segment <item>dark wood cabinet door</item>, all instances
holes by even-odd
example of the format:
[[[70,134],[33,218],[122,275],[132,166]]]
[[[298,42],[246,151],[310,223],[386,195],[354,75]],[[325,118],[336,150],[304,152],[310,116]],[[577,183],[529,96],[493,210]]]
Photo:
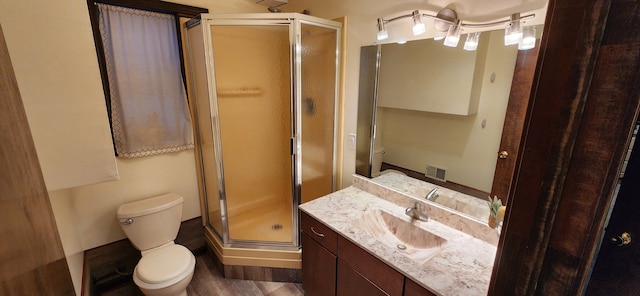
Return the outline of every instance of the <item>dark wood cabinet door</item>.
[[[401,296],[403,292],[404,282],[404,275],[403,275],[391,267],[369,253],[343,237],[338,236],[338,257],[356,271],[390,296]],[[338,273],[339,282],[342,276]]]
[[[406,278],[405,283],[405,287],[404,296],[434,296],[437,295],[419,285],[413,281],[408,278]]]
[[[387,296],[389,295],[352,268],[346,263],[340,259],[338,261],[337,296]]]
[[[307,296],[329,296],[336,295],[336,267],[337,257],[319,244],[305,233],[302,233],[302,287]]]
[[[640,238],[640,140],[636,135],[635,143],[623,177],[620,181],[620,186],[608,224],[605,229],[605,233],[600,246],[595,265],[590,278],[585,295],[640,295]],[[622,240],[623,233],[628,233],[628,240]]]

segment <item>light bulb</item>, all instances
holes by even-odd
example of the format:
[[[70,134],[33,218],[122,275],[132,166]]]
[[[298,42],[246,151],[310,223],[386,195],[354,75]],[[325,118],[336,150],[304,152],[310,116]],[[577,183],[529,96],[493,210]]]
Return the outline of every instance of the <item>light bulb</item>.
[[[422,20],[422,16],[418,10],[414,10],[416,11],[413,11],[413,35],[416,36],[424,34],[426,31],[426,27]]]
[[[510,22],[505,29],[504,44],[507,45],[511,45],[518,44],[522,38],[523,35],[520,23],[520,14],[512,14]]]
[[[382,18],[378,18],[377,21],[378,31],[377,36],[377,40],[383,40],[388,38],[388,32],[387,32],[384,20]]]
[[[451,47],[457,47],[460,37],[460,26],[461,22],[459,19],[455,24],[451,25],[446,36],[443,44],[446,46]]]
[[[475,33],[471,33],[467,34],[466,40],[464,46],[464,50],[471,51],[473,51],[477,49],[479,41],[479,38],[480,32],[473,32]]]
[[[521,50],[526,50],[534,48],[536,43],[536,28],[533,26],[523,27],[523,36],[522,38],[518,44],[518,49]]]

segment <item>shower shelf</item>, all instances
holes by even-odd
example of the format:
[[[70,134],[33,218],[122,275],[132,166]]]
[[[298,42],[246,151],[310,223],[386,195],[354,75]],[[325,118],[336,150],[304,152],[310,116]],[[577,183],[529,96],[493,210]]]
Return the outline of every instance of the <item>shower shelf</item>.
[[[234,89],[220,90],[217,93],[219,97],[235,97],[252,96],[261,95],[264,91],[260,88],[242,88],[238,89]]]

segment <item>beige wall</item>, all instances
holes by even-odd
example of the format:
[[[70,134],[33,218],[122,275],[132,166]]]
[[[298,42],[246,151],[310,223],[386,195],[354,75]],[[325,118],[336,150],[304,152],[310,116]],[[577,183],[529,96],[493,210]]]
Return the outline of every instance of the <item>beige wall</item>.
[[[375,145],[385,147],[384,162],[424,173],[427,164],[447,170],[447,180],[481,190],[489,192],[491,189],[509,94],[517,52],[517,47],[503,45],[503,31],[495,31],[482,38],[488,50],[478,48],[479,56],[486,56],[486,63],[477,67],[481,72],[479,76],[480,80],[478,113],[474,115],[464,116],[386,108],[378,108],[378,133]],[[444,88],[456,88],[455,80],[440,85]],[[489,79],[495,73],[495,82]],[[486,119],[486,127],[481,125]]]
[[[0,0],[0,17],[38,155],[40,161],[64,248],[78,295],[80,290],[83,250],[106,244],[125,237],[115,221],[115,211],[121,203],[170,191],[182,194],[185,198],[183,219],[200,216],[193,151],[189,151],[122,161],[114,157],[104,99],[86,1]],[[266,12],[265,8],[249,0],[177,0],[172,2],[209,8],[211,12]]]
[[[397,15],[409,13],[416,9],[437,11],[445,6],[456,10],[459,18],[470,21],[489,21],[504,17],[516,12],[532,12],[536,14],[536,18],[529,24],[540,24],[544,22],[547,0],[540,0],[521,2],[498,0],[475,1],[467,0],[459,1],[454,4],[449,0],[437,0],[419,3],[411,0],[326,0],[322,1],[308,0],[289,0],[289,3],[280,7],[284,12],[299,12],[305,9],[309,9],[312,15],[329,19],[333,19],[344,16],[348,17],[348,30],[346,50],[346,98],[345,102],[343,134],[343,187],[351,185],[351,176],[355,171],[355,150],[347,147],[349,134],[356,133],[359,62],[360,46],[376,44],[376,19],[380,17],[390,18]],[[417,38],[410,35],[411,29],[409,22],[402,22],[391,24],[388,29],[391,36],[386,42],[394,42],[398,40],[411,40]],[[419,38],[431,38],[434,34],[432,26],[427,26],[427,33]]]

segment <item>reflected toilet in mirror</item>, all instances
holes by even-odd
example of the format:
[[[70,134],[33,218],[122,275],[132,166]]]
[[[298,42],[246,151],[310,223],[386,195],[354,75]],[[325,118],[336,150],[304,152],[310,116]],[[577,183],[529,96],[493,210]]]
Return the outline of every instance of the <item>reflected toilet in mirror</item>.
[[[407,176],[406,175],[406,174],[400,171],[392,169],[386,169],[383,171],[381,171],[382,165],[384,158],[384,147],[379,147],[375,149],[373,157],[371,176],[374,177],[378,177],[378,176],[390,173],[394,173]]]

